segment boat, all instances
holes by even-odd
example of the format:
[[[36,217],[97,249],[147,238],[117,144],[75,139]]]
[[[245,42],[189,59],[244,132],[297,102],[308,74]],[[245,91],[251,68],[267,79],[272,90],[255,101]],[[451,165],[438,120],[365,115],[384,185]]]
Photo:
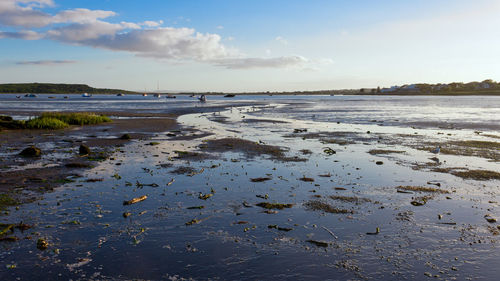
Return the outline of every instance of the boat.
[[[195,97],[195,94],[192,94],[188,97]]]
[[[18,95],[18,96],[15,97],[19,99],[22,97]]]
[[[83,92],[82,97],[92,97],[92,94],[84,93]]]
[[[148,94],[144,93],[141,95],[145,97],[146,96],[148,96]]]
[[[67,96],[62,97],[65,99],[66,99],[70,98]]]
[[[124,94],[122,93],[118,93],[117,96],[124,96]]]
[[[165,97],[171,99],[173,98],[177,98],[175,97],[177,96],[169,94]]]
[[[25,93],[24,97],[27,97],[34,98],[38,96],[35,94],[28,94],[30,93],[26,94]]]
[[[154,97],[159,98],[161,97],[161,94],[157,93],[156,94],[155,92]]]
[[[198,97],[199,101],[202,102],[206,102],[206,96],[204,95],[200,95],[202,96]]]
[[[223,96],[226,98],[230,98],[235,97],[235,94],[227,94]]]

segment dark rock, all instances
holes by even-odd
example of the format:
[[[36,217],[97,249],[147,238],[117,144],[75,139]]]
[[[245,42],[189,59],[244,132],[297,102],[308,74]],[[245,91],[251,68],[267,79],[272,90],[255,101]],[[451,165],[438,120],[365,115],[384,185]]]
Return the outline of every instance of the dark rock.
[[[86,155],[90,154],[91,151],[89,147],[83,144],[81,144],[79,148],[79,154],[82,155]]]
[[[20,155],[24,157],[40,157],[41,155],[41,150],[38,148],[34,146],[31,146],[21,151]]]
[[[379,165],[383,165],[384,164],[383,161],[377,161],[376,164]]]
[[[40,250],[44,250],[48,248],[49,244],[45,239],[41,238],[40,237],[37,241],[37,248]]]
[[[125,140],[130,140],[131,138],[132,137],[128,134],[125,134],[121,136],[120,139]]]

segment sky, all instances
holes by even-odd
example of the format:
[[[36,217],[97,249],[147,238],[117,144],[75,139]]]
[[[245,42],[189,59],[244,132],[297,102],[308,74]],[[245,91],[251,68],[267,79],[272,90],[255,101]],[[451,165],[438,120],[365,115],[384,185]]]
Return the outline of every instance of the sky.
[[[101,88],[116,88],[139,91],[167,90],[172,91],[222,91],[226,92],[320,90],[387,86],[417,83],[438,83],[479,81],[500,78],[500,0],[461,1],[455,0],[239,0],[0,0],[0,83],[80,83]]]

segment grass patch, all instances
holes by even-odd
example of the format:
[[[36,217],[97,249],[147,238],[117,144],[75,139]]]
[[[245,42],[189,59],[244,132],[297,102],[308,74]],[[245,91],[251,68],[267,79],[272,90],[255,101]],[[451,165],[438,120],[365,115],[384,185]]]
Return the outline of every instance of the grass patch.
[[[91,125],[103,123],[112,121],[109,117],[102,115],[98,115],[94,113],[66,113],[50,112],[42,113],[42,114],[39,118],[43,119],[44,118],[52,118],[57,119],[61,121],[70,125]]]
[[[67,128],[69,125],[66,123],[58,119],[48,117],[46,118],[37,117],[37,118],[30,120],[26,122],[26,128],[31,129],[43,129],[54,130]]]
[[[395,189],[407,191],[421,192],[436,193],[448,194],[451,192],[446,190],[431,187],[413,186],[399,186]]]
[[[329,213],[340,214],[353,214],[354,212],[355,211],[349,210],[336,208],[333,206],[329,204],[317,200],[313,200],[305,203],[304,206],[309,210],[317,211],[321,211]]]
[[[67,128],[70,125],[90,125],[102,123],[107,122],[111,122],[111,119],[109,117],[92,113],[68,113],[46,112],[40,116],[30,120],[23,123],[21,127],[29,129],[43,129],[54,130]],[[20,121],[16,121],[19,123]]]

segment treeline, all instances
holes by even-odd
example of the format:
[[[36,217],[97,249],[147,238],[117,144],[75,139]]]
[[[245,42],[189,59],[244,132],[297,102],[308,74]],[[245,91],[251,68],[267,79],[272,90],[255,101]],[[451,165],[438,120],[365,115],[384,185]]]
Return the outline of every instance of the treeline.
[[[21,93],[52,94],[79,94],[83,93],[96,94],[115,94],[122,93],[135,94],[136,92],[127,91],[118,89],[108,89],[94,88],[84,84],[62,84],[40,83],[13,83],[11,84],[0,84],[0,93]]]

